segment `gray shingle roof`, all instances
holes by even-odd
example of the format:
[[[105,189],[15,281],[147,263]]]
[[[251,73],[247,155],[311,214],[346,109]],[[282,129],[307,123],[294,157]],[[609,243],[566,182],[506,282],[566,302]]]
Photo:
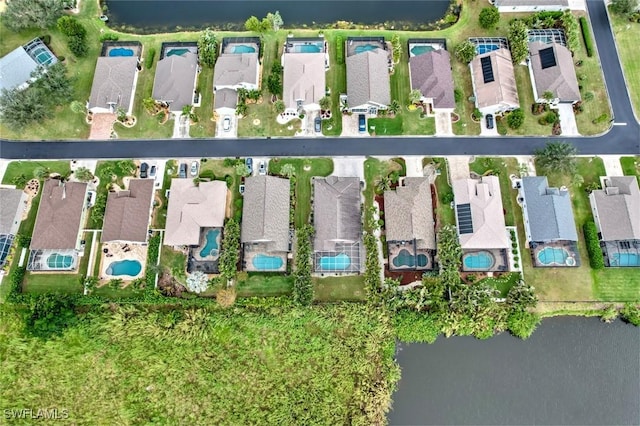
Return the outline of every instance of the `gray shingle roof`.
[[[86,202],[87,184],[78,182],[69,182],[63,183],[59,180],[49,179],[44,183],[30,247],[31,250],[44,249],[65,249],[70,250],[75,249],[78,235],[81,225],[83,207]]]
[[[406,177],[403,182],[403,186],[399,186],[394,190],[384,192],[385,224],[387,241],[416,241],[417,249],[435,249],[436,247],[431,188],[428,178],[414,178]]]
[[[313,219],[315,231],[314,251],[334,251],[336,242],[358,242],[361,238],[362,231],[360,205],[361,207],[360,184],[359,177],[344,177],[330,176],[325,178],[313,178]]]
[[[454,91],[454,86],[450,62],[450,54],[444,49],[440,49],[411,57],[409,61],[411,85],[412,90],[419,90],[425,98],[433,98],[434,108],[455,108]]]
[[[130,179],[128,190],[113,192],[109,192],[105,209],[103,229],[101,240],[103,242],[116,241],[139,242],[147,242],[152,199],[154,191],[154,179]]]
[[[255,176],[245,179],[245,186],[241,235],[241,243],[264,243],[270,252],[288,252],[289,242],[290,180],[271,176]]]
[[[538,96],[541,98],[546,91],[550,91],[562,102],[570,102],[579,101],[581,97],[573,63],[573,59],[570,51],[565,47],[558,43],[544,43],[536,41],[529,44],[530,60],[530,64],[534,78],[534,83]],[[540,51],[547,48],[552,48],[556,61],[556,65],[543,69],[541,62]]]
[[[184,106],[193,104],[193,99],[195,87],[195,80],[197,72],[197,54],[190,51],[182,55],[178,55],[166,56],[158,62],[156,70],[152,95],[153,99],[171,103],[171,110],[176,111],[181,110]]]
[[[543,176],[522,177],[522,192],[524,200],[524,208],[526,208],[529,222],[528,226],[532,241],[539,242],[559,240],[577,241],[577,233],[572,208],[570,195],[568,191],[557,188],[549,188],[547,177]]]
[[[26,195],[23,190],[8,188],[0,188],[0,234],[11,234],[14,229],[17,225],[15,222],[17,217],[18,222],[20,221],[22,212],[24,207],[22,203],[23,199]]]
[[[325,53],[285,53],[283,57],[284,61],[283,93],[284,93],[283,99],[287,108],[297,109],[297,100],[302,100],[303,105],[318,104],[320,99],[325,95]]]
[[[110,109],[112,103],[114,105],[113,110],[118,107],[128,109],[134,95],[133,89],[136,77],[138,62],[137,56],[131,57],[99,57],[97,61],[89,102],[89,108],[101,108]]]
[[[238,100],[238,94],[236,90],[230,89],[220,89],[215,92],[214,99],[214,109],[227,108],[236,109],[237,104]]]
[[[9,90],[14,88],[20,86],[31,79],[31,73],[36,70],[38,65],[29,55],[22,46],[20,46],[0,59],[0,89],[5,89]]]
[[[244,53],[242,54],[221,54],[217,59],[214,70],[214,86],[233,86],[243,83],[258,84],[258,53]]]
[[[366,104],[370,101],[385,106],[390,104],[390,81],[388,69],[388,53],[382,49],[376,49],[353,55],[346,58],[347,76],[347,87],[348,103],[349,107],[355,107]]]
[[[604,178],[605,188],[593,191],[590,197],[591,204],[596,207],[601,232],[603,241],[609,241],[633,239],[640,239],[640,192],[636,176],[622,176],[620,177],[608,177]]]

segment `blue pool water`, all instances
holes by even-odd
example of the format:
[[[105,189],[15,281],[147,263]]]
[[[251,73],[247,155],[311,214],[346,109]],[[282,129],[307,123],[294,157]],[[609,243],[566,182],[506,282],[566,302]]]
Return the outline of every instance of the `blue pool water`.
[[[255,53],[256,49],[252,46],[242,45],[237,45],[239,46],[234,46],[233,53]]]
[[[640,255],[633,253],[614,253],[610,259],[610,266],[640,266]]]
[[[415,56],[416,56],[429,52],[436,50],[431,46],[425,45],[419,45],[411,48],[410,52]]]
[[[69,255],[62,255],[57,253],[53,253],[48,256],[47,261],[47,266],[51,269],[68,269],[72,267],[73,261],[73,257]]]
[[[178,48],[176,49],[172,49],[168,51],[166,55],[167,57],[176,55],[181,56],[189,52],[189,49],[185,48]]]
[[[543,265],[565,265],[571,263],[566,261],[569,257],[569,253],[565,249],[561,248],[546,247],[539,251],[537,255],[538,261]]]
[[[324,270],[346,270],[350,265],[350,257],[343,253],[341,253],[335,256],[324,256],[319,259],[319,269]]]
[[[206,243],[200,252],[200,257],[205,258],[208,256],[214,256],[214,257],[218,255],[218,238],[220,234],[220,229],[215,229],[208,231],[205,237]]]
[[[124,275],[131,276],[135,276],[139,274],[142,268],[141,263],[136,260],[124,260],[122,261],[117,261],[113,262],[107,267],[106,272],[108,275],[115,276],[120,276]]]
[[[482,54],[493,51],[498,50],[500,46],[496,44],[482,44],[484,45],[479,45],[475,48],[478,54]]]
[[[281,257],[275,256],[270,256],[259,254],[253,258],[252,263],[256,269],[261,271],[278,270],[283,266],[283,261]]]
[[[131,49],[127,48],[115,48],[109,51],[109,56],[112,57],[119,57],[121,56],[126,57],[133,56],[135,52]]]
[[[41,65],[46,65],[52,62],[53,61],[53,57],[49,51],[47,49],[43,48],[38,48],[34,53],[35,58],[37,62]]]
[[[293,51],[296,53],[317,53],[322,52],[322,45],[320,44],[299,44],[294,46]]]
[[[412,255],[408,250],[402,249],[397,256],[393,258],[392,262],[395,267],[400,267],[404,266],[413,267],[417,266],[420,267],[425,267],[428,262],[427,256],[423,254],[419,254],[416,256]]]
[[[378,45],[366,44],[365,45],[361,45],[356,47],[355,49],[355,53],[357,54],[368,51],[371,51],[379,48],[379,46]]]
[[[470,253],[463,256],[463,260],[464,266],[466,270],[490,270],[494,265],[494,258],[492,254],[488,252],[484,251],[474,253]]]

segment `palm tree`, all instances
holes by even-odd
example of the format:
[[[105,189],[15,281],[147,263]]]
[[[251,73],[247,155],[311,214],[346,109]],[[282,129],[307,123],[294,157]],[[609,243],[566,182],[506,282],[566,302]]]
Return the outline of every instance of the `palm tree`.
[[[409,99],[412,104],[418,104],[420,101],[422,97],[422,93],[418,89],[414,89],[413,91],[412,89],[409,95]]]
[[[94,176],[91,172],[91,171],[84,167],[80,167],[74,171],[75,178],[82,182],[87,182],[93,179],[95,177]]]
[[[294,165],[290,163],[287,163],[282,166],[280,170],[280,174],[287,177],[288,178],[290,178],[295,175],[296,170]]]
[[[282,114],[285,110],[285,105],[283,101],[281,100],[277,100],[273,105],[276,113],[278,114]]]
[[[322,110],[329,110],[331,107],[331,99],[329,96],[325,96],[319,100],[319,105]]]
[[[150,114],[154,114],[156,111],[156,101],[152,98],[148,97],[150,98],[147,98],[143,99],[143,106]]]
[[[51,172],[50,168],[45,166],[39,166],[34,169],[33,174],[36,179],[42,180],[47,178],[50,176]]]
[[[391,183],[391,179],[389,176],[385,175],[386,176],[381,176],[379,180],[376,183],[376,192],[380,194],[390,189]]]
[[[575,156],[577,153],[577,149],[569,143],[559,142],[548,143],[544,149],[539,149],[535,151],[535,162],[545,173],[558,172],[565,175],[571,175],[575,174],[576,168],[576,161]]]
[[[109,287],[113,289],[118,289],[122,287],[123,281],[121,278],[114,278],[109,281]]]
[[[389,106],[388,105],[388,109],[391,113],[395,114],[400,110],[400,106],[397,100],[393,100]]]

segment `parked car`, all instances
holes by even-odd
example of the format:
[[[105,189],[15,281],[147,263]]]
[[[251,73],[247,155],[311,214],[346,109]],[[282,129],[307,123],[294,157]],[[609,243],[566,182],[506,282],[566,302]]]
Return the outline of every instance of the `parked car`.
[[[179,178],[186,178],[187,176],[187,164],[185,163],[181,163],[179,169]]]
[[[493,129],[494,127],[494,118],[492,114],[488,114],[486,117],[486,125],[487,129]]]
[[[231,127],[231,119],[228,115],[224,117],[223,122],[223,130],[226,131],[230,131]]]
[[[198,163],[197,161],[193,161],[191,164],[190,171],[191,176],[196,177],[198,174]]]
[[[253,174],[253,167],[252,169],[253,162],[251,157],[245,159],[245,164],[248,170],[249,175]]]
[[[152,165],[149,172],[149,176],[151,177],[155,177],[156,173],[156,166],[154,165]]]
[[[258,174],[261,175],[266,175],[266,164],[264,161],[260,161],[259,165]]]
[[[360,133],[362,133],[366,132],[366,119],[364,114],[360,114],[358,117],[358,129]]]
[[[240,184],[239,187],[239,192],[241,195],[244,194],[245,190],[245,186],[244,184]]]
[[[320,117],[316,117],[314,121],[314,128],[316,133],[320,133],[322,129],[321,119]]]
[[[147,163],[146,162],[142,162],[140,166],[140,178],[147,178],[148,176],[148,169],[149,167]]]

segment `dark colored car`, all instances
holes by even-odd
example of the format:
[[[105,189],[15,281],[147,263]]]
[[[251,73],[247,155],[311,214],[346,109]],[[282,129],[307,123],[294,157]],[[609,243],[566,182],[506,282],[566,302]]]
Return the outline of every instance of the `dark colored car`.
[[[486,117],[486,125],[487,129],[493,129],[494,127],[494,118],[492,114],[488,114]]]
[[[143,162],[140,166],[140,178],[147,178],[148,176],[148,171],[149,167],[147,163]]]
[[[366,130],[366,119],[364,114],[360,114],[358,117],[358,126],[359,132],[364,133]]]
[[[156,166],[154,165],[152,166],[151,166],[149,174],[150,177],[155,177],[156,173]]]
[[[179,178],[186,178],[187,176],[187,164],[185,163],[181,163],[179,169]]]
[[[314,128],[316,133],[320,133],[322,129],[321,119],[320,117],[316,117],[314,121]]]
[[[246,158],[245,163],[246,166],[250,175],[253,174],[253,163],[252,158],[248,157],[250,158]]]

